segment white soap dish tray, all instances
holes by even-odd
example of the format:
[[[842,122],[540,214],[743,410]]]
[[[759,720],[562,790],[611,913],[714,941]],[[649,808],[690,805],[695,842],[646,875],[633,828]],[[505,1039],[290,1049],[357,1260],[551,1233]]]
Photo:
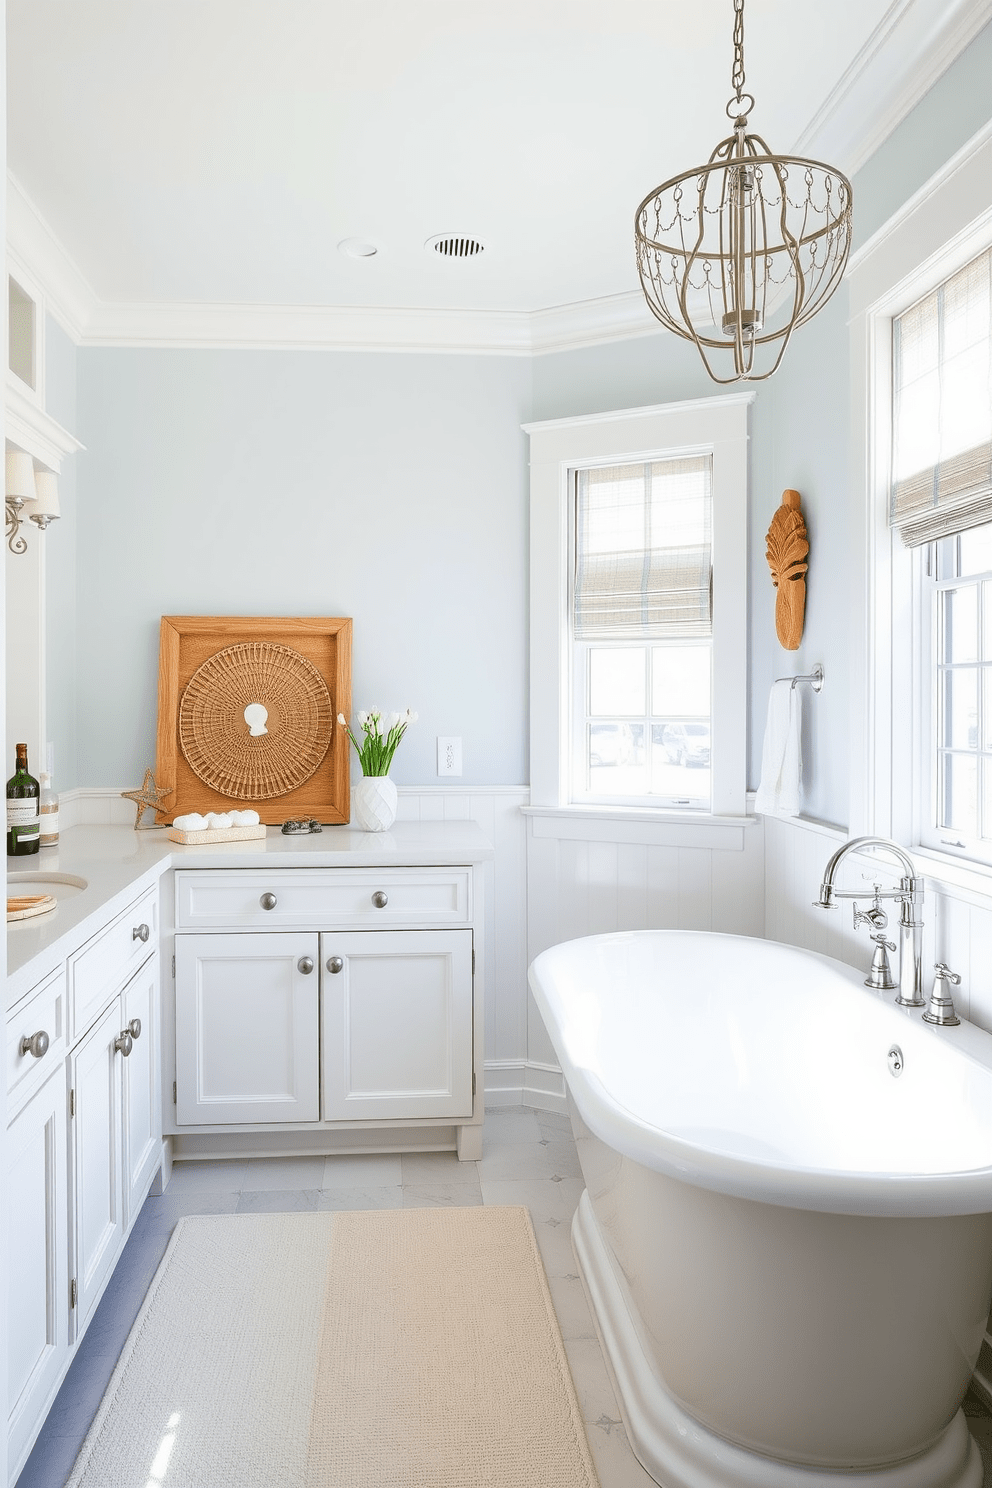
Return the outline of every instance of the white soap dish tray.
[[[225,828],[209,828],[200,830],[186,831],[172,827],[168,828],[166,835],[168,839],[182,845],[207,845],[263,839],[266,834],[266,826],[260,823],[255,825]]]

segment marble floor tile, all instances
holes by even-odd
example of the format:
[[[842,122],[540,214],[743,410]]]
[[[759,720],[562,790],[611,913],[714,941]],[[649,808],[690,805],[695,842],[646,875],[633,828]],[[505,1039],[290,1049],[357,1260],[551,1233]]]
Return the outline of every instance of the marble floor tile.
[[[345,1188],[326,1188],[320,1191],[316,1208],[321,1211],[333,1210],[341,1212],[351,1210],[366,1210],[403,1207],[403,1189],[399,1183],[392,1185]]]
[[[448,1207],[452,1208],[481,1206],[483,1202],[480,1184],[477,1179],[475,1184],[416,1183],[403,1185],[403,1208]]]
[[[171,1232],[179,1218],[194,1215],[232,1213],[236,1211],[240,1191],[218,1192],[206,1190],[190,1190],[174,1192],[171,1185],[163,1195],[147,1199],[136,1224],[149,1229],[158,1228]]]
[[[244,1186],[244,1180],[247,1167],[247,1160],[183,1161],[173,1164],[171,1180],[165,1192],[170,1195],[188,1192],[239,1192]]]
[[[478,1166],[476,1162],[460,1160],[454,1152],[422,1153],[403,1154],[400,1159],[403,1185],[410,1183],[422,1183],[465,1184],[473,1187],[478,1185]]]
[[[531,1108],[517,1107],[495,1107],[486,1111],[483,1133],[483,1149],[494,1143],[534,1141],[540,1136],[536,1114]]]
[[[402,1162],[399,1155],[387,1154],[331,1156],[324,1159],[324,1170],[320,1186],[325,1189],[338,1188],[371,1188],[399,1186],[402,1182]]]
[[[484,1146],[483,1156],[477,1165],[481,1179],[524,1179],[532,1177],[538,1179],[580,1178],[580,1171],[573,1141],[560,1138],[541,1137],[529,1142],[515,1141]]]
[[[295,1190],[279,1188],[270,1188],[256,1191],[245,1190],[241,1193],[236,1212],[240,1214],[295,1212],[317,1211],[321,1190],[315,1188],[308,1190]]]
[[[307,1190],[322,1188],[326,1159],[322,1156],[284,1157],[249,1160],[241,1188],[253,1192],[272,1189]]]

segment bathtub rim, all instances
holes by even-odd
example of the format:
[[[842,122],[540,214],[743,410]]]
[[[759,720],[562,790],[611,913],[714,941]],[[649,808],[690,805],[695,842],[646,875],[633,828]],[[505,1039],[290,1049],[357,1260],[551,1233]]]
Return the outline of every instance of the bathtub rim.
[[[861,994],[892,1005],[895,1032],[901,1018],[910,1017],[928,1035],[948,1044],[958,1056],[992,1072],[992,1036],[963,1019],[959,1028],[943,1028],[922,1024],[922,1010],[896,1008],[893,994],[881,994],[865,987],[863,974],[835,957],[759,937],[704,931],[653,929],[609,932],[562,941],[535,956],[528,969],[528,982],[556,1053],[568,1089],[588,1127],[608,1146],[649,1168],[731,1196],[788,1207],[851,1215],[890,1217],[930,1217],[992,1213],[992,1166],[941,1173],[892,1173],[790,1166],[709,1150],[654,1125],[620,1102],[591,1071],[575,1067],[555,1036],[556,1020],[543,983],[556,959],[578,946],[624,944],[637,939],[702,938],[774,946],[827,966]]]

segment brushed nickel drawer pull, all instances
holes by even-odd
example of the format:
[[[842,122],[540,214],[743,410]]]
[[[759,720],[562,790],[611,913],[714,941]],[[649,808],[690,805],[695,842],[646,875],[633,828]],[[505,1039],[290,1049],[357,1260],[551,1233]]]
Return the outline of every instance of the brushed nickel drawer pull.
[[[141,1020],[136,1017],[131,1020],[127,1026],[127,1030],[130,1034],[132,1039],[136,1040],[140,1037],[142,1028]]]
[[[261,895],[260,900],[260,905],[263,910],[269,911],[275,908],[277,904],[277,898],[272,892],[266,892]]]
[[[313,959],[308,956],[304,956],[299,959],[297,963],[298,970],[305,975],[312,973],[314,966]]]
[[[386,893],[382,891],[376,891],[372,896],[372,902],[376,908],[384,908],[388,903],[388,897]]]
[[[119,1034],[114,1043],[114,1048],[115,1052],[121,1052],[125,1058],[131,1054],[133,1046],[132,1036],[126,1028]]]
[[[339,956],[331,956],[327,962],[327,970],[334,974],[341,973],[344,963],[343,958]]]
[[[20,1042],[20,1054],[24,1056],[30,1053],[34,1057],[40,1059],[47,1053],[50,1045],[49,1035],[43,1029],[30,1036],[23,1036]]]
[[[147,923],[143,923],[133,928],[132,933],[132,940],[139,940],[144,943],[148,941],[150,933],[150,929]]]

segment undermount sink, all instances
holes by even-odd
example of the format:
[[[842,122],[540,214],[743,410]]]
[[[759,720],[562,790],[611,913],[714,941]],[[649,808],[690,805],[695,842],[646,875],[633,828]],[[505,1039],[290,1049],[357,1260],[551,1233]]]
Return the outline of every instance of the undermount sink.
[[[7,877],[8,890],[12,885],[21,885],[33,893],[50,894],[59,901],[72,897],[88,887],[88,880],[78,875],[53,871],[36,870],[8,872]]]

